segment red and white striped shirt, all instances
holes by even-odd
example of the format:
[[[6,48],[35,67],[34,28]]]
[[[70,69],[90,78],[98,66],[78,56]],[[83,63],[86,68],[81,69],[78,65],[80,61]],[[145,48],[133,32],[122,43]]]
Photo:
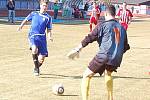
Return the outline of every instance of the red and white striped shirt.
[[[130,10],[126,9],[127,10],[119,9],[118,14],[117,12],[117,16],[121,17],[120,18],[120,22],[123,23],[124,23],[128,24],[129,20],[129,17],[133,17],[132,12],[131,14]]]

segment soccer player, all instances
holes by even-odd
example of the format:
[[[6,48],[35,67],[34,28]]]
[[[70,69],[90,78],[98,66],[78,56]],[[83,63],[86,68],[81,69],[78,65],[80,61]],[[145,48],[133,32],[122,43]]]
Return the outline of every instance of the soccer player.
[[[97,7],[95,2],[94,1],[93,6],[92,13],[91,14],[89,24],[90,22],[90,33],[92,30],[92,24],[97,25],[98,20],[100,16],[100,11],[98,7],[98,5]]]
[[[118,18],[119,16],[119,21],[123,27],[127,30],[128,26],[128,24],[130,24],[133,16],[130,10],[127,9],[127,4],[128,3],[124,2],[121,9],[120,8],[117,14]]]
[[[95,41],[97,41],[99,45],[99,51],[91,61],[88,66],[83,75],[82,83],[81,84],[82,100],[88,100],[89,93],[90,83],[91,78],[97,73],[99,73],[101,76],[104,72],[105,78],[105,82],[107,90],[108,96],[108,100],[113,100],[113,82],[112,75],[111,77],[112,72],[116,72],[117,68],[121,66],[120,65],[122,61],[123,54],[130,48],[128,43],[126,31],[120,24],[119,22],[115,20],[115,13],[116,11],[114,6],[112,5],[107,5],[106,8],[106,12],[104,13],[105,19],[105,20],[107,20],[102,23],[98,23],[98,24],[91,33],[90,33],[86,36],[85,37],[77,47],[70,52],[69,52],[67,56],[71,59],[73,59],[78,56],[78,55],[82,48],[86,47],[89,43],[91,43]]]
[[[45,57],[49,56],[48,55],[47,46],[46,36],[46,32],[45,32],[47,28],[47,31],[48,37],[51,41],[53,40],[52,37],[51,28],[52,30],[52,17],[46,13],[46,12],[48,8],[48,0],[41,0],[40,3],[40,11],[36,11],[32,12],[25,18],[21,24],[18,29],[19,32],[28,21],[32,22],[31,23],[31,26],[28,37],[29,39],[30,44],[32,52],[33,61],[35,66],[34,69],[34,73],[36,76],[40,75],[40,71],[39,67],[43,64]]]

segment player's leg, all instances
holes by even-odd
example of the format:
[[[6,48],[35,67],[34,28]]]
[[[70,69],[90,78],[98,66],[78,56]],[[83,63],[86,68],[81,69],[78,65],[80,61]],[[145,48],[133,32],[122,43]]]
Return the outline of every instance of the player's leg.
[[[93,17],[91,17],[89,22],[90,24],[90,33],[92,31],[92,27],[93,21]]]
[[[99,56],[99,59],[96,55],[89,64],[88,68],[86,70],[83,75],[82,84],[82,90],[81,88],[82,92],[82,99],[84,100],[88,100],[89,90],[90,84],[90,80],[96,73],[100,73],[98,74],[102,75],[105,69],[105,67],[103,61],[104,61],[106,60],[102,60]]]
[[[94,20],[94,24],[96,27],[97,23],[97,19]]]
[[[95,17],[94,22],[94,28],[97,24],[97,19]]]
[[[111,74],[113,72],[111,72],[107,70],[105,70],[105,82],[108,94],[108,100],[113,100],[113,80]]]
[[[30,45],[32,54],[33,61],[34,63],[34,75],[37,76],[39,75],[39,71],[38,60],[38,48],[36,44],[35,38],[29,38]]]
[[[39,67],[42,65],[45,59],[45,55],[39,55],[38,58],[38,63]]]
[[[34,66],[34,73],[37,77],[39,74],[39,69],[38,56],[38,48],[34,45],[32,45],[31,49],[32,47],[32,56],[35,68]]]
[[[39,53],[38,59],[38,63],[39,67],[42,65],[45,59],[45,57],[49,56],[48,55],[47,46],[46,39],[41,39],[38,44],[39,45],[38,48],[38,55]]]
[[[90,23],[90,33],[92,30],[92,23]]]
[[[95,73],[94,73],[88,68],[87,68],[84,73],[83,76],[81,84],[81,90],[82,96],[82,100],[88,100],[89,92],[90,85],[90,81],[93,75],[94,77]]]
[[[96,20],[99,20],[100,16],[100,14],[97,14],[96,16]]]

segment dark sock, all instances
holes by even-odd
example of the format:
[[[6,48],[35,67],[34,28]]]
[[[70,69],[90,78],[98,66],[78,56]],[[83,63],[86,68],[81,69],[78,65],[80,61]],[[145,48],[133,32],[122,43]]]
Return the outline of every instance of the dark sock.
[[[33,60],[35,67],[35,68],[39,68],[38,59],[38,55],[36,54],[32,54]]]
[[[42,64],[43,63],[38,62],[38,63],[39,68]]]

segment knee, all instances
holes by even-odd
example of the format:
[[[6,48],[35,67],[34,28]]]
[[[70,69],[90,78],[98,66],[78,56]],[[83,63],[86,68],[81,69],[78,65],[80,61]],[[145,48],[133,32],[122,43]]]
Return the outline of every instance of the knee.
[[[109,76],[110,75],[105,75],[105,82],[107,82],[111,80],[112,80],[112,76],[111,75]]]
[[[83,79],[89,78],[90,80],[92,77],[92,75],[88,75],[87,77],[87,75],[83,75]]]
[[[32,46],[32,54],[37,54],[38,52],[38,50],[36,46]]]
[[[111,73],[105,73],[105,83],[112,81],[112,78]]]
[[[83,75],[83,79],[87,78],[91,78],[90,79],[94,76],[94,73],[89,73],[85,72]]]
[[[32,54],[37,54],[37,51],[36,51],[32,49]]]
[[[39,63],[43,64],[44,60],[44,58],[40,58],[38,59]]]

